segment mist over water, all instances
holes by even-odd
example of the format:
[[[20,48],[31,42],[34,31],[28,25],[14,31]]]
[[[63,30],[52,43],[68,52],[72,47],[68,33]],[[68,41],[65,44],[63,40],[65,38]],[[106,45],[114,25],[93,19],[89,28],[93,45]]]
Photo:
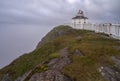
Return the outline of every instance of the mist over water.
[[[21,55],[25,53],[29,53],[30,52],[36,48],[36,46],[43,36],[44,37],[53,27],[54,26],[50,26],[34,25],[29,25],[13,24],[0,24],[0,68],[2,68],[10,63],[15,59]]]

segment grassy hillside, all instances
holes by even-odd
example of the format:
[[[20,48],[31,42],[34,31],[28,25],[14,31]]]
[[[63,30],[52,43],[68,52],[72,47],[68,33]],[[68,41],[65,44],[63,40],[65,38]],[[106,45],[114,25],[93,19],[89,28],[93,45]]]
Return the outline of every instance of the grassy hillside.
[[[107,35],[93,32],[91,31],[79,30],[71,29],[75,32],[71,32],[67,31],[69,33],[67,33],[57,36],[43,44],[44,45],[39,46],[32,52],[28,54],[25,54],[21,56],[12,62],[11,64],[0,70],[0,81],[5,74],[9,73],[12,81],[18,77],[22,75],[26,72],[38,65],[46,61],[49,61],[50,59],[58,57],[56,54],[59,50],[65,47],[69,47],[70,55],[71,60],[72,58],[72,63],[64,68],[62,72],[67,75],[72,79],[76,81],[104,81],[102,77],[98,71],[98,68],[102,65],[111,65],[115,64],[111,61],[110,56],[115,56],[120,57],[120,50],[115,48],[115,47],[120,46],[120,42],[119,44],[118,40],[112,39],[107,37]],[[47,36],[47,40],[51,35],[53,36],[56,29],[59,30],[65,31],[69,29],[71,27],[65,26],[59,26],[54,29],[54,31],[50,32],[45,36]],[[76,49],[78,49],[85,55],[83,56],[79,56],[74,54],[74,53]]]

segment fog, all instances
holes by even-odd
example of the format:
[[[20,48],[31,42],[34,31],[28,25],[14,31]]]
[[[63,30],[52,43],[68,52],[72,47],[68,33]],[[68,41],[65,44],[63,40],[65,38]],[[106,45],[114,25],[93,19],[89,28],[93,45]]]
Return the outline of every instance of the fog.
[[[0,68],[1,68],[13,61],[14,59],[25,53],[27,53],[35,49],[36,47],[36,46],[43,36],[55,26],[49,26],[45,27],[47,26],[37,25],[29,25],[13,24],[3,24],[1,25],[0,26]]]

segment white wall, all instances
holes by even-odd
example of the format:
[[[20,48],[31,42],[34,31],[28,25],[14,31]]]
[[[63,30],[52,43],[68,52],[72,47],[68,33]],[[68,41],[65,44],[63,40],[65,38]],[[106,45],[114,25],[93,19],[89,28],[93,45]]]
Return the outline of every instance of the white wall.
[[[97,32],[99,32],[107,34],[113,37],[113,38],[120,39],[120,24],[92,24],[88,23],[84,24],[77,24],[71,23],[73,24],[69,25],[76,29],[78,29],[91,30]]]
[[[81,24],[88,23],[88,19],[72,19],[72,23],[75,24]]]

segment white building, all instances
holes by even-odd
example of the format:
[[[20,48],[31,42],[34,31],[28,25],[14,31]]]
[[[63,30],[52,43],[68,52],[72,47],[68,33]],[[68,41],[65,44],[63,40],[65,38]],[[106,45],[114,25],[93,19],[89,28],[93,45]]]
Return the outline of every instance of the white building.
[[[120,40],[120,24],[106,23],[97,24],[93,24],[88,22],[88,18],[84,16],[84,12],[80,10],[79,10],[76,16],[72,18],[72,24],[70,23],[71,24],[67,24],[69,25],[76,29],[87,30],[94,31],[100,33],[104,33],[110,35],[112,37]]]
[[[84,16],[84,12],[80,10],[79,10],[76,16],[72,18],[72,24],[73,28],[80,29],[84,29],[84,25],[88,23],[88,18]]]

